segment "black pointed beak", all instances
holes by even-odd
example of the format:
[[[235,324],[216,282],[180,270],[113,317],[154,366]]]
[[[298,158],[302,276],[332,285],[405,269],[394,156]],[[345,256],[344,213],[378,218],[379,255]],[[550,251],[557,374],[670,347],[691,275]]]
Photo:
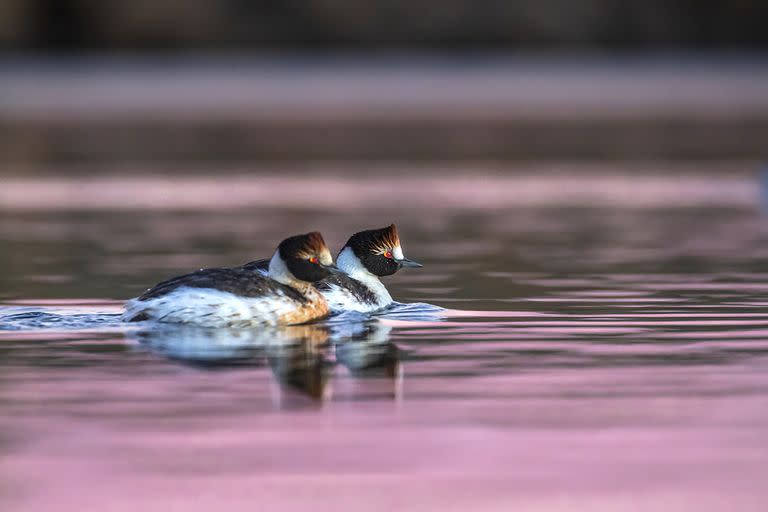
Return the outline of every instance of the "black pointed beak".
[[[326,270],[332,274],[343,274],[343,270],[342,272],[335,264],[330,264],[332,265],[320,265],[321,267],[322,268]]]
[[[424,266],[423,265],[415,261],[404,258],[405,259],[399,260],[398,259],[399,266],[402,268],[421,268]]]

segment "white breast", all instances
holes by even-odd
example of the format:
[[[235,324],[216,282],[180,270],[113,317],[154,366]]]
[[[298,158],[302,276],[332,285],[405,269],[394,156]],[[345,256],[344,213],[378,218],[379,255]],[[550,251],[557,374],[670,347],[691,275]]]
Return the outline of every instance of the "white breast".
[[[336,312],[345,311],[372,312],[383,308],[392,303],[392,299],[387,289],[377,276],[368,271],[349,246],[342,250],[337,259],[337,265],[345,274],[361,283],[376,297],[375,303],[367,303],[359,301],[354,295],[344,288],[333,284],[329,290],[322,292],[332,310]]]
[[[354,311],[364,313],[374,312],[387,306],[392,302],[391,297],[388,300],[377,297],[377,302],[373,303],[363,302],[359,300],[347,289],[334,284],[321,291],[332,312],[337,313],[348,311]]]

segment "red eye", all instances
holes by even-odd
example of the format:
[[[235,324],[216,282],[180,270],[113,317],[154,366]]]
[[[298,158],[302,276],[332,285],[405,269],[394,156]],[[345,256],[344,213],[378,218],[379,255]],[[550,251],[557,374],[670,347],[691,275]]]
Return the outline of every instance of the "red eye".
[[[391,251],[386,251],[383,256],[389,259],[393,259],[393,255]]]
[[[316,264],[318,263],[318,258],[314,256],[309,259],[310,264],[311,263]]]

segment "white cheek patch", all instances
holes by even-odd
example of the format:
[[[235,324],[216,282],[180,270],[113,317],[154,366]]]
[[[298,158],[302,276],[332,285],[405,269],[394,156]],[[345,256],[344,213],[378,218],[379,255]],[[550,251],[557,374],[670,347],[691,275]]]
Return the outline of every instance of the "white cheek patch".
[[[398,245],[392,250],[392,254],[393,254],[395,260],[400,260],[404,259],[403,251],[402,250],[400,246]]]
[[[270,261],[268,275],[270,278],[283,284],[288,284],[293,281],[294,277],[287,267],[280,254],[278,249],[274,254]]]

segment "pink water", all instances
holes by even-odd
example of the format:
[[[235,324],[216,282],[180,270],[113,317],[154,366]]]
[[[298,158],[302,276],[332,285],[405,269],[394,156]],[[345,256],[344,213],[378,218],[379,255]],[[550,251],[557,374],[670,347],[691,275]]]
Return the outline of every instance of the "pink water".
[[[76,181],[41,184],[48,207],[26,182],[27,199],[0,193],[0,241],[0,507],[15,511],[321,510],[762,511],[768,507],[768,318],[765,223],[749,178],[691,178],[696,186],[686,189],[684,180],[653,179],[654,186],[688,192],[684,203],[664,203],[641,178],[613,177],[566,194],[568,208],[553,207],[551,201],[578,180],[559,183],[551,176],[531,185],[526,196],[510,185],[514,179],[462,184],[431,203],[422,182],[408,189],[412,202],[367,206],[356,199],[337,209],[284,196],[284,208],[247,202],[266,193],[257,182],[231,186],[237,200],[228,208],[208,198],[198,210],[154,179],[143,184],[166,198],[145,211],[131,196],[143,186],[137,179],[127,190],[104,181],[101,199],[90,192],[78,208]],[[263,335],[137,332],[114,321],[121,301],[163,277],[199,266],[231,264],[266,255],[282,234],[319,227],[336,247],[354,230],[398,222],[406,254],[425,263],[424,270],[401,272],[386,281],[394,297],[403,302],[426,302],[448,308],[444,313],[382,317],[372,322],[333,322]],[[367,198],[375,195],[362,178],[353,190]],[[181,181],[177,190],[196,191],[196,181]],[[490,200],[461,202],[461,191]],[[272,195],[284,189],[276,178],[266,186]],[[623,190],[639,193],[623,205]],[[216,194],[227,197],[227,179]]]

